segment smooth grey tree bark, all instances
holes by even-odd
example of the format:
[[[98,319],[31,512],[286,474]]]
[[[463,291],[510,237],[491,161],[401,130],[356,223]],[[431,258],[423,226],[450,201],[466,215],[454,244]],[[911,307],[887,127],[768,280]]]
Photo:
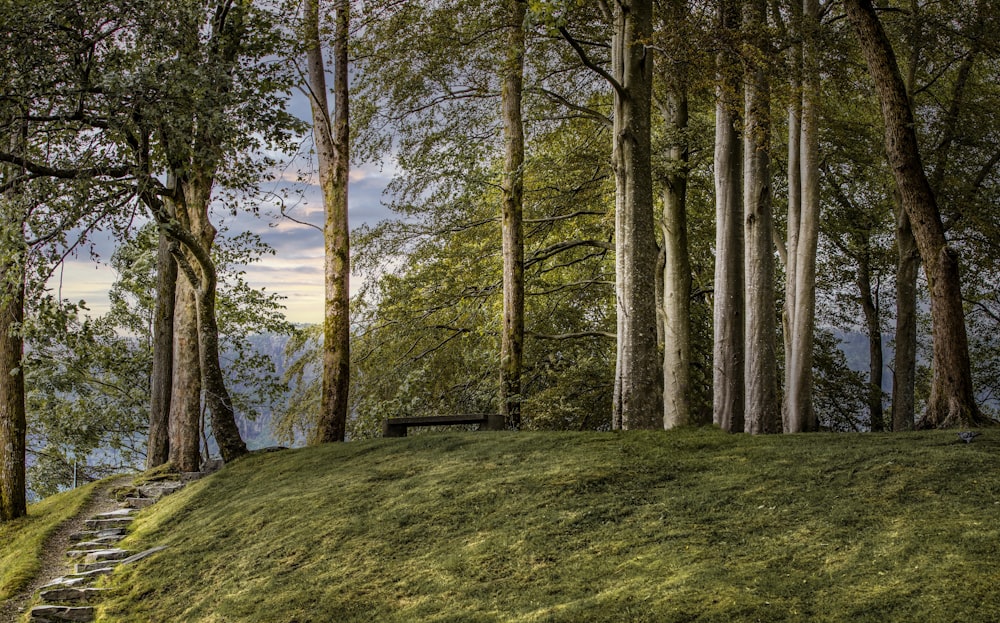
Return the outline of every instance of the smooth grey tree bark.
[[[769,44],[766,28],[766,0],[748,0],[744,5],[744,26],[749,44],[748,53],[755,61],[748,63],[744,87],[745,95],[744,160],[743,164],[746,312],[746,355],[745,384],[746,390],[745,431],[753,434],[781,432],[781,418],[777,387],[776,339],[772,197],[770,174],[770,84],[767,63]]]
[[[742,147],[738,130],[741,121],[742,85],[740,74],[736,71],[735,52],[723,46],[716,59],[717,75],[716,82],[714,174],[716,213],[716,246],[713,318],[713,423],[728,432],[744,432],[745,387],[744,368],[745,363],[744,246],[742,190]],[[740,24],[740,4],[734,0],[719,0],[719,20],[722,32],[729,35],[730,43]]]
[[[663,213],[660,221],[664,255],[662,308],[663,316],[663,426],[667,429],[692,424],[690,397],[691,333],[690,314],[692,281],[687,232],[687,186],[689,159],[688,133],[689,112],[686,63],[681,49],[670,49],[667,54],[665,70],[660,70],[666,84],[665,92],[662,99],[658,101],[668,134],[673,137],[666,156],[669,164],[662,192]],[[681,30],[688,16],[689,7],[686,0],[673,0],[666,5],[666,27]]]
[[[786,357],[784,431],[791,433],[817,430],[818,426],[812,402],[812,378],[816,296],[816,264],[820,211],[819,159],[819,130],[820,78],[818,58],[819,0],[803,0],[801,15],[801,52],[802,68],[797,122],[789,124],[789,205],[786,271]],[[798,133],[797,140],[793,140],[792,133]]]

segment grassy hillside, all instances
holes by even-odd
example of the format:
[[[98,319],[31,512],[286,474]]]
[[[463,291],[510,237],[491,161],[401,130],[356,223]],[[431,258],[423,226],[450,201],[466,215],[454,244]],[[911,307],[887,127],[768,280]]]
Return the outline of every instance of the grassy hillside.
[[[74,516],[89,499],[97,485],[92,483],[83,487],[49,497],[28,507],[28,516],[12,522],[0,523],[0,601],[6,600],[24,588],[38,571],[39,561],[45,541],[50,535],[54,533],[62,522]]]
[[[953,432],[888,435],[732,436],[706,429],[662,433],[448,433],[361,442],[254,456],[237,463],[146,510],[126,545],[133,549],[165,544],[170,548],[109,578],[116,595],[102,606],[103,621],[449,622],[634,621],[1000,621],[1000,433],[990,430],[971,445],[959,444]]]

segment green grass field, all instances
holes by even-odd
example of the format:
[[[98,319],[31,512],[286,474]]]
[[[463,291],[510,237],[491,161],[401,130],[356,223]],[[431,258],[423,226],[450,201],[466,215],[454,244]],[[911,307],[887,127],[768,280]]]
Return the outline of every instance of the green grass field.
[[[308,622],[669,621],[1000,621],[1000,432],[988,431],[970,446],[958,442],[954,432],[866,435],[733,436],[709,429],[648,433],[435,433],[258,455],[237,462],[145,511],[125,546],[135,550],[163,544],[169,548],[108,578],[114,597],[101,606],[101,621]]]
[[[39,559],[45,541],[59,526],[62,522],[74,516],[88,500],[94,491],[95,483],[47,498],[36,504],[29,506],[28,516],[9,523],[0,523],[0,601],[6,600],[23,589],[31,580],[38,571]]]

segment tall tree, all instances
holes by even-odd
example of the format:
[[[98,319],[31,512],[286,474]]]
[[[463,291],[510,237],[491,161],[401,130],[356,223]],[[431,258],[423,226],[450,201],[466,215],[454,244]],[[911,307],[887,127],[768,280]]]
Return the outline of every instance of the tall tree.
[[[524,132],[522,112],[523,77],[524,69],[526,0],[507,0],[509,18],[507,56],[504,64],[501,103],[505,143],[502,220],[503,292],[503,326],[501,334],[501,401],[507,426],[516,429],[521,427],[521,381],[524,345],[524,264],[523,202],[524,186]]]
[[[170,461],[169,425],[170,403],[172,391],[174,324],[177,278],[177,267],[170,249],[171,241],[162,230],[158,237],[158,248],[156,262],[157,285],[156,292],[156,306],[153,317],[153,358],[150,379],[150,408],[146,468],[151,469]],[[168,179],[167,188],[175,186],[173,180]]]
[[[815,322],[816,259],[820,209],[819,161],[820,45],[819,0],[803,0],[801,10],[797,12],[801,43],[793,48],[800,50],[801,82],[793,85],[789,125],[789,194],[787,228],[786,279],[786,338],[784,432],[799,432],[816,430],[817,424],[812,402],[813,339]]]
[[[657,342],[655,295],[657,246],[654,235],[652,173],[651,168],[651,105],[653,54],[645,47],[652,30],[652,0],[615,0],[610,8],[612,24],[611,59],[612,72],[608,72],[592,62],[579,43],[563,28],[563,32],[584,63],[608,82],[613,90],[613,139],[612,162],[616,185],[615,206],[616,290],[617,312],[617,348],[613,413],[613,427],[623,429],[661,428],[662,424],[661,366],[656,346]]]
[[[975,403],[961,289],[958,253],[948,245],[936,197],[924,169],[918,145],[912,108],[889,40],[870,0],[845,0],[847,14],[856,32],[878,94],[885,126],[885,148],[902,200],[902,205],[909,218],[928,279],[931,301],[933,351],[931,396],[920,423],[921,427],[972,426],[986,422]]]
[[[658,64],[666,86],[662,97],[656,99],[671,142],[666,155],[668,162],[662,193],[663,212],[660,225],[663,242],[663,378],[664,428],[671,428],[692,423],[691,402],[691,299],[692,281],[687,232],[687,180],[690,157],[689,138],[688,60],[684,56],[688,42],[680,40],[689,32],[689,8],[687,0],[671,0],[665,9],[666,32],[675,33],[667,42],[665,63]]]
[[[320,418],[316,435],[319,442],[345,441],[350,379],[350,341],[349,286],[350,260],[348,214],[349,140],[348,39],[350,19],[350,0],[337,0],[333,47],[334,91],[334,111],[331,119],[327,96],[327,88],[320,30],[319,0],[305,0],[303,8],[308,75],[308,92],[312,110],[314,134],[319,165],[320,181],[326,214],[324,230],[325,256],[324,360]]]
[[[21,336],[21,326],[23,322],[26,249],[22,222],[14,208],[17,200],[11,191],[0,193],[0,246],[3,252],[0,262],[0,522],[26,515],[25,464],[26,423],[23,363],[23,340]],[[0,176],[0,184],[6,186],[17,173],[6,166]]]
[[[742,84],[739,74],[735,69],[734,34],[738,30],[741,18],[739,3],[734,0],[720,0],[718,6],[720,30],[724,37],[716,62],[717,76],[715,115],[715,150],[716,252],[714,305],[713,392],[713,423],[728,432],[743,432],[744,426],[745,388],[744,367],[745,363],[744,318],[744,246],[742,188],[742,156],[738,130]]]
[[[744,26],[748,41],[747,52],[749,59],[745,83],[744,142],[744,205],[746,304],[746,398],[745,431],[751,433],[780,433],[781,422],[777,388],[777,376],[774,274],[772,191],[770,176],[770,88],[768,59],[770,43],[767,32],[767,0],[750,0],[744,4]]]

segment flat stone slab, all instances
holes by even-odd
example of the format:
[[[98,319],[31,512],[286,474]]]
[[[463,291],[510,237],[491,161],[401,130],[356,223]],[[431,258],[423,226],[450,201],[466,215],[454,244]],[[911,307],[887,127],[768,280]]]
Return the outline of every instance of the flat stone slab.
[[[156,498],[138,497],[130,497],[125,499],[125,503],[128,508],[137,509],[143,509],[150,506],[156,502]]]
[[[98,541],[105,538],[112,537],[124,537],[126,533],[126,529],[122,527],[117,528],[111,528],[99,530],[92,530],[78,531],[70,534],[68,538],[72,541]]]
[[[109,519],[125,517],[130,517],[136,513],[135,509],[123,508],[113,511],[111,511],[95,515],[95,519]]]
[[[75,566],[75,573],[78,575],[94,571],[103,570],[107,570],[109,571],[119,564],[119,560],[106,560],[106,561],[87,563],[77,563]]]
[[[59,587],[65,588],[80,587],[86,584],[89,578],[81,577],[59,577],[44,585],[41,590]]]
[[[105,593],[107,589],[95,588],[87,588],[58,587],[49,589],[43,589],[40,593],[41,600],[49,604],[70,602],[77,603],[90,603],[99,599],[101,595]]]
[[[94,620],[94,607],[74,607],[64,606],[44,605],[32,608],[29,621],[41,623],[57,623],[69,621],[76,622],[88,622]]]
[[[105,561],[115,561],[125,559],[132,555],[132,552],[126,550],[114,548],[116,549],[105,549],[87,553],[84,563],[95,563]]]
[[[166,481],[157,483],[149,483],[138,487],[138,492],[142,497],[147,498],[159,499],[160,498],[178,491],[184,487],[184,483],[173,481]]]
[[[99,577],[110,574],[114,569],[115,563],[106,563],[108,566],[86,571],[78,571],[70,576],[68,579],[79,580],[83,583],[89,582]]]
[[[134,518],[130,516],[128,517],[119,517],[103,519],[89,519],[84,521],[85,525],[90,529],[98,531],[108,529],[124,528],[131,524],[134,520]]]

